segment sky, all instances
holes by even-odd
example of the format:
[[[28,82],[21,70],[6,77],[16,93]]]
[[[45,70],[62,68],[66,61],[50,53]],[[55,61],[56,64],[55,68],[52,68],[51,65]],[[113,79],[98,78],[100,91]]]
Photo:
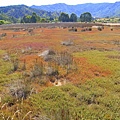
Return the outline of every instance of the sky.
[[[120,1],[118,0],[18,0],[20,1],[16,0],[0,0],[0,6],[16,5],[20,5],[23,4],[29,6],[36,5],[40,6],[38,5],[45,5],[59,3],[65,3],[71,5],[81,4],[86,3],[100,3],[104,2],[113,3],[117,1]]]

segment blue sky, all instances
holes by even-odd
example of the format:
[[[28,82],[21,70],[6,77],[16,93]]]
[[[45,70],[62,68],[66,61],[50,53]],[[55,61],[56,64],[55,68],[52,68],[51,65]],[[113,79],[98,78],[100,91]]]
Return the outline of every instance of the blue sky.
[[[45,5],[50,4],[61,3],[65,3],[71,5],[79,4],[86,3],[99,3],[106,2],[113,3],[117,1],[118,0],[96,0],[98,1],[94,0],[73,0],[75,1],[69,0],[18,0],[20,1],[16,0],[0,0],[0,6],[16,5],[23,4],[30,6],[33,5]]]

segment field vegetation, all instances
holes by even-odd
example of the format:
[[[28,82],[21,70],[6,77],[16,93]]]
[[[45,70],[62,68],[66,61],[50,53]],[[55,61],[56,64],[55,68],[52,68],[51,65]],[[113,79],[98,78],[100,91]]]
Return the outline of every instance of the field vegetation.
[[[91,23],[93,24],[85,23],[58,23],[50,24],[47,23],[43,24],[17,24],[0,26],[0,120],[119,120],[120,118],[120,25],[106,25]]]

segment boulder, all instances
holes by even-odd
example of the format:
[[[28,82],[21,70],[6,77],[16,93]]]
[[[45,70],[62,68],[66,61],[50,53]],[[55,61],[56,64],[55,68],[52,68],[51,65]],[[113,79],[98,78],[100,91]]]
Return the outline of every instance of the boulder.
[[[53,57],[55,54],[56,53],[52,50],[47,50],[43,51],[41,54],[37,55],[41,57],[46,61],[49,61],[53,59]]]
[[[49,55],[55,55],[55,52],[52,50],[46,50],[44,51],[40,54],[37,56],[42,56],[43,57]]]
[[[61,42],[61,45],[69,46],[74,44],[73,41],[69,40]]]

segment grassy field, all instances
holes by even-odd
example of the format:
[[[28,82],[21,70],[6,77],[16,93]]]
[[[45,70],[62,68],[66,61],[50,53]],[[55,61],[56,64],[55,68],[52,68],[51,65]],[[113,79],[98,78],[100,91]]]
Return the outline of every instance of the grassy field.
[[[0,120],[68,120],[120,120],[120,26],[108,25],[102,27],[98,24],[83,24],[61,23],[59,24],[39,24],[35,25],[31,24],[21,25],[15,25],[1,26],[0,29],[0,108]]]

